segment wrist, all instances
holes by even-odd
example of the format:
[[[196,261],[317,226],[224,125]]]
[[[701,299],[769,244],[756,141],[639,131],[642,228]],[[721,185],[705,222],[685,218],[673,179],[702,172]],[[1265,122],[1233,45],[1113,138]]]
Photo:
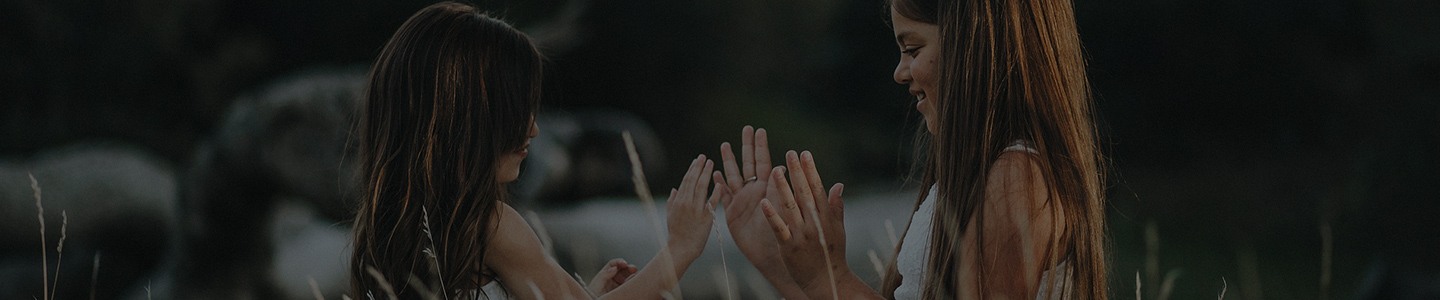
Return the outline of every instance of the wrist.
[[[837,266],[832,269],[834,272],[834,277],[832,281],[830,274],[822,271],[807,283],[797,283],[800,290],[811,299],[833,299],[838,295],[849,294],[844,291],[849,290],[851,285],[859,284],[864,287],[864,283],[847,267],[841,266]]]
[[[674,269],[677,276],[681,276],[698,257],[700,251],[691,250],[684,247],[680,247],[675,245],[667,245],[661,249],[657,255],[657,259],[665,259]]]
[[[778,260],[772,263],[760,264],[755,264],[757,269],[784,299],[804,299],[809,298],[801,287],[791,276],[788,269]]]
[[[677,263],[682,262],[688,263],[698,258],[703,250],[703,248],[698,249],[677,244],[670,242],[661,249],[662,252],[668,253]]]

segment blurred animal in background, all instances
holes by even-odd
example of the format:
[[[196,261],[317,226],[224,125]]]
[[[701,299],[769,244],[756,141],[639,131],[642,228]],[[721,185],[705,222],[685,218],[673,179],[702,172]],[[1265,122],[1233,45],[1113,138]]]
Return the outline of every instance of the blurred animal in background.
[[[145,150],[134,146],[108,142],[79,144],[44,151],[31,158],[0,158],[0,299],[31,299],[44,293],[42,274],[48,275],[52,293],[56,299],[84,299],[93,293],[102,297],[130,292],[147,284],[143,277],[161,267],[166,255],[170,254],[175,229],[176,193],[175,170],[169,163]],[[36,196],[30,181],[31,174],[40,188],[45,222],[45,244],[41,245],[41,232]],[[48,271],[42,271],[42,249],[48,264]]]
[[[172,278],[161,280],[174,288],[172,297],[186,299],[225,298],[293,299],[311,297],[310,279],[327,294],[338,294],[349,285],[344,276],[349,250],[348,221],[351,217],[356,189],[350,131],[365,82],[365,70],[356,67],[307,70],[277,81],[254,94],[235,101],[213,136],[199,147],[180,185],[180,249]],[[649,174],[661,173],[663,157],[659,142],[645,123],[632,115],[616,111],[546,112],[536,118],[543,133],[531,143],[532,158],[523,169],[521,182],[511,189],[520,203],[516,206],[534,209],[567,205],[577,200],[613,193],[633,193],[628,175],[629,165],[620,133],[627,130],[635,136]]]

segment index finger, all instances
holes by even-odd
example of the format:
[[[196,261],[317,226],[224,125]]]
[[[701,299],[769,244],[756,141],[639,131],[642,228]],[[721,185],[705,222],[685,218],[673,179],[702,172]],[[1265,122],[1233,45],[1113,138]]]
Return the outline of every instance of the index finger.
[[[755,159],[754,155],[755,145],[754,141],[755,131],[752,126],[747,125],[742,130],[742,137],[741,141],[742,145],[741,149],[743,178],[747,178],[757,176],[756,172],[758,171],[754,165]]]

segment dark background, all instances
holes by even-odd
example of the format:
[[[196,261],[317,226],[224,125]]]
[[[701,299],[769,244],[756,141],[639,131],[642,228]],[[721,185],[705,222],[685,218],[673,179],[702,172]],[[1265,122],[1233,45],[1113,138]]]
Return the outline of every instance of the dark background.
[[[1111,285],[1116,296],[1129,299],[1137,271],[1144,277],[1146,298],[1154,298],[1163,274],[1175,269],[1174,298],[1210,298],[1225,290],[1226,297],[1292,299],[1357,296],[1389,278],[1440,278],[1440,191],[1440,17],[1440,1],[1084,1],[1075,3],[1110,162]],[[890,77],[898,57],[880,0],[584,1],[482,1],[482,6],[547,42],[546,111],[612,109],[633,112],[656,128],[670,158],[688,157],[700,151],[715,156],[717,143],[738,140],[739,127],[749,123],[768,128],[775,148],[814,150],[828,178],[879,191],[900,191],[909,163],[916,119],[911,98]],[[274,79],[309,68],[367,65],[400,22],[430,1],[222,1],[214,0],[44,1],[6,0],[0,3],[0,156],[25,158],[72,143],[102,140],[136,144],[182,167],[233,101]],[[1332,235],[1332,283],[1321,284],[1325,233]],[[1144,233],[1148,223],[1157,231],[1159,252],[1147,254]],[[1158,258],[1157,274],[1146,272],[1146,255]],[[683,172],[671,167],[664,183]]]

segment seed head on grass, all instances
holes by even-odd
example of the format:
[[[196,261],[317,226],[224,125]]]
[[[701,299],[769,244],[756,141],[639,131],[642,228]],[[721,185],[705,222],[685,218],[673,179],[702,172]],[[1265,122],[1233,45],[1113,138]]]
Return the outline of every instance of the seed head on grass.
[[[431,269],[432,273],[435,277],[438,284],[440,293],[445,293],[444,279],[440,272],[440,264],[436,251],[436,245],[434,241],[429,219],[428,216],[428,210],[426,207],[422,207],[422,231],[426,236],[429,244],[422,252],[427,255],[431,263]]]
[[[623,131],[622,136],[628,155],[632,164],[632,180],[634,184],[637,196],[641,199],[654,228],[657,239],[659,245],[666,245],[666,234],[656,208],[653,197],[644,176],[642,165],[631,135],[628,131]],[[679,275],[672,272],[665,272],[668,276],[666,279],[678,284],[672,292],[665,292],[661,295],[668,299],[678,299],[680,294],[678,289]],[[669,256],[669,254],[663,253],[658,254]],[[673,266],[673,262],[669,264]]]
[[[54,279],[51,283],[52,285],[50,289],[58,292],[58,284],[60,265],[63,258],[63,248],[67,235],[68,219],[68,215],[66,211],[62,209],[62,220],[61,235],[57,247],[57,263],[55,268],[56,270]],[[50,294],[50,300],[54,300],[55,294]]]
[[[34,194],[40,228],[41,245],[42,253],[42,297],[46,299],[50,299],[49,287],[48,262],[48,251],[46,248],[47,244],[45,236],[45,231],[44,211],[41,199],[41,190],[33,174],[28,174]]]

